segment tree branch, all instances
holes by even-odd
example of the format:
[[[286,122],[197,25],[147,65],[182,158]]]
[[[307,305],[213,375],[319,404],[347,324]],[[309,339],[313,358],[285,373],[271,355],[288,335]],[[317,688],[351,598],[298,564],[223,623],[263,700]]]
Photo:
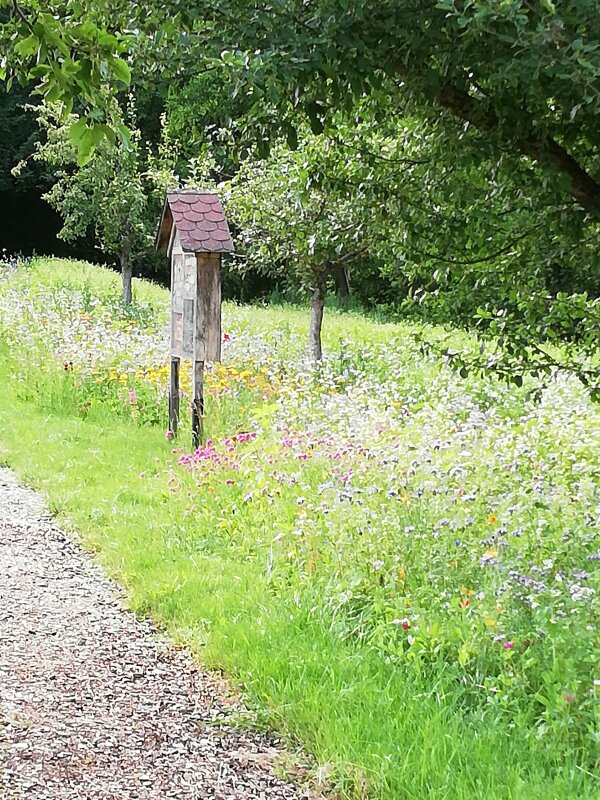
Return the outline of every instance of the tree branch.
[[[29,20],[26,16],[16,0],[12,0],[12,7],[14,12],[21,20],[26,26],[30,32],[33,32],[33,26]]]
[[[520,143],[520,150],[538,163],[549,163],[569,178],[571,195],[584,209],[596,215],[600,215],[600,184],[557,142],[550,137],[538,138],[534,134]],[[485,131],[490,131],[498,127],[500,120],[493,110],[482,111],[476,99],[463,90],[459,89],[447,83],[438,96],[438,101],[441,106],[460,118]]]

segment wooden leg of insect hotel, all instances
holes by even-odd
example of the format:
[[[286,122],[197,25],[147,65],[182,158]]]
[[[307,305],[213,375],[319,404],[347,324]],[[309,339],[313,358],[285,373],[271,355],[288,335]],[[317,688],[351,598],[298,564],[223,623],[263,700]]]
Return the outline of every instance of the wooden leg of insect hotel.
[[[193,382],[192,415],[192,442],[194,447],[199,447],[203,439],[204,396],[203,391],[204,365],[204,361],[197,361],[194,363]]]
[[[179,416],[180,390],[180,359],[176,357],[172,357],[170,361],[170,377],[169,400],[169,431],[175,436],[177,432]]]

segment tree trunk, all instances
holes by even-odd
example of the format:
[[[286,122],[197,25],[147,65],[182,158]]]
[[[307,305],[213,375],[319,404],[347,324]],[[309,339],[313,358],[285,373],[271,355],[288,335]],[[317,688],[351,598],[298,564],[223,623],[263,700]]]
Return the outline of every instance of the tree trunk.
[[[123,303],[127,305],[131,304],[132,300],[132,274],[133,270],[132,265],[125,256],[121,256],[121,263],[122,285],[122,295]]]
[[[340,265],[334,269],[334,278],[337,295],[344,305],[347,305],[350,295],[349,274],[348,269]]]
[[[318,364],[322,359],[322,346],[321,335],[325,297],[325,288],[321,283],[313,289],[311,297],[311,315],[309,337],[310,354],[313,361]]]
[[[132,277],[133,267],[131,255],[132,249],[131,228],[129,218],[124,223],[121,239],[121,244],[120,259],[122,279],[122,298],[125,305],[131,304],[132,300]]]

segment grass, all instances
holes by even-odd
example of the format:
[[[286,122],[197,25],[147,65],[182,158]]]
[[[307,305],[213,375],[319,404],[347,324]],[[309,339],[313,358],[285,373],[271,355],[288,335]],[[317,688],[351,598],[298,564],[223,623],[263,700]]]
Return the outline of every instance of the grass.
[[[42,262],[9,276],[0,289],[0,416],[0,458],[47,495],[52,509],[75,530],[127,589],[132,607],[157,619],[210,666],[222,669],[240,686],[262,720],[303,744],[331,785],[350,798],[463,800],[600,798],[596,773],[600,722],[596,684],[599,649],[596,628],[598,574],[596,569],[598,482],[598,412],[578,385],[556,383],[537,407],[529,402],[526,387],[508,396],[500,384],[473,379],[463,382],[411,345],[411,326],[378,325],[355,314],[330,314],[326,341],[330,359],[317,374],[301,360],[307,317],[300,309],[225,308],[225,329],[231,333],[225,364],[210,374],[209,424],[213,445],[194,455],[185,448],[186,430],[175,447],[164,437],[165,399],[151,341],[161,342],[167,293],[138,281],[135,313],[124,316],[114,298],[116,275],[84,264]],[[248,440],[231,439],[241,431],[253,433]],[[131,347],[119,346],[125,332]]]

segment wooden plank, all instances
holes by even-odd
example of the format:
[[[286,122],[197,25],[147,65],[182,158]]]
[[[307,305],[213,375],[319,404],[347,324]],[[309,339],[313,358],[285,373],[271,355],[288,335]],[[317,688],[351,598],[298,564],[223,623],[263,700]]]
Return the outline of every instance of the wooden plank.
[[[183,357],[183,261],[184,257],[183,253],[176,252],[177,239],[173,246],[173,252],[171,258],[171,356],[176,357]]]
[[[169,399],[169,429],[174,436],[177,434],[179,415],[179,408],[180,398],[179,394],[180,380],[180,358],[172,357],[170,363],[170,376]]]
[[[204,377],[204,361],[195,361],[193,371],[192,426],[192,443],[194,448],[199,447],[203,440],[204,395],[203,385]]]
[[[183,341],[183,314],[172,310],[171,327],[171,357],[182,357]]]
[[[185,298],[183,301],[182,338],[182,354],[184,359],[192,359],[195,357],[194,350],[194,300]]]
[[[194,357],[194,361],[219,361],[221,357],[221,257],[219,253],[197,253],[197,278],[195,334],[196,339]]]

